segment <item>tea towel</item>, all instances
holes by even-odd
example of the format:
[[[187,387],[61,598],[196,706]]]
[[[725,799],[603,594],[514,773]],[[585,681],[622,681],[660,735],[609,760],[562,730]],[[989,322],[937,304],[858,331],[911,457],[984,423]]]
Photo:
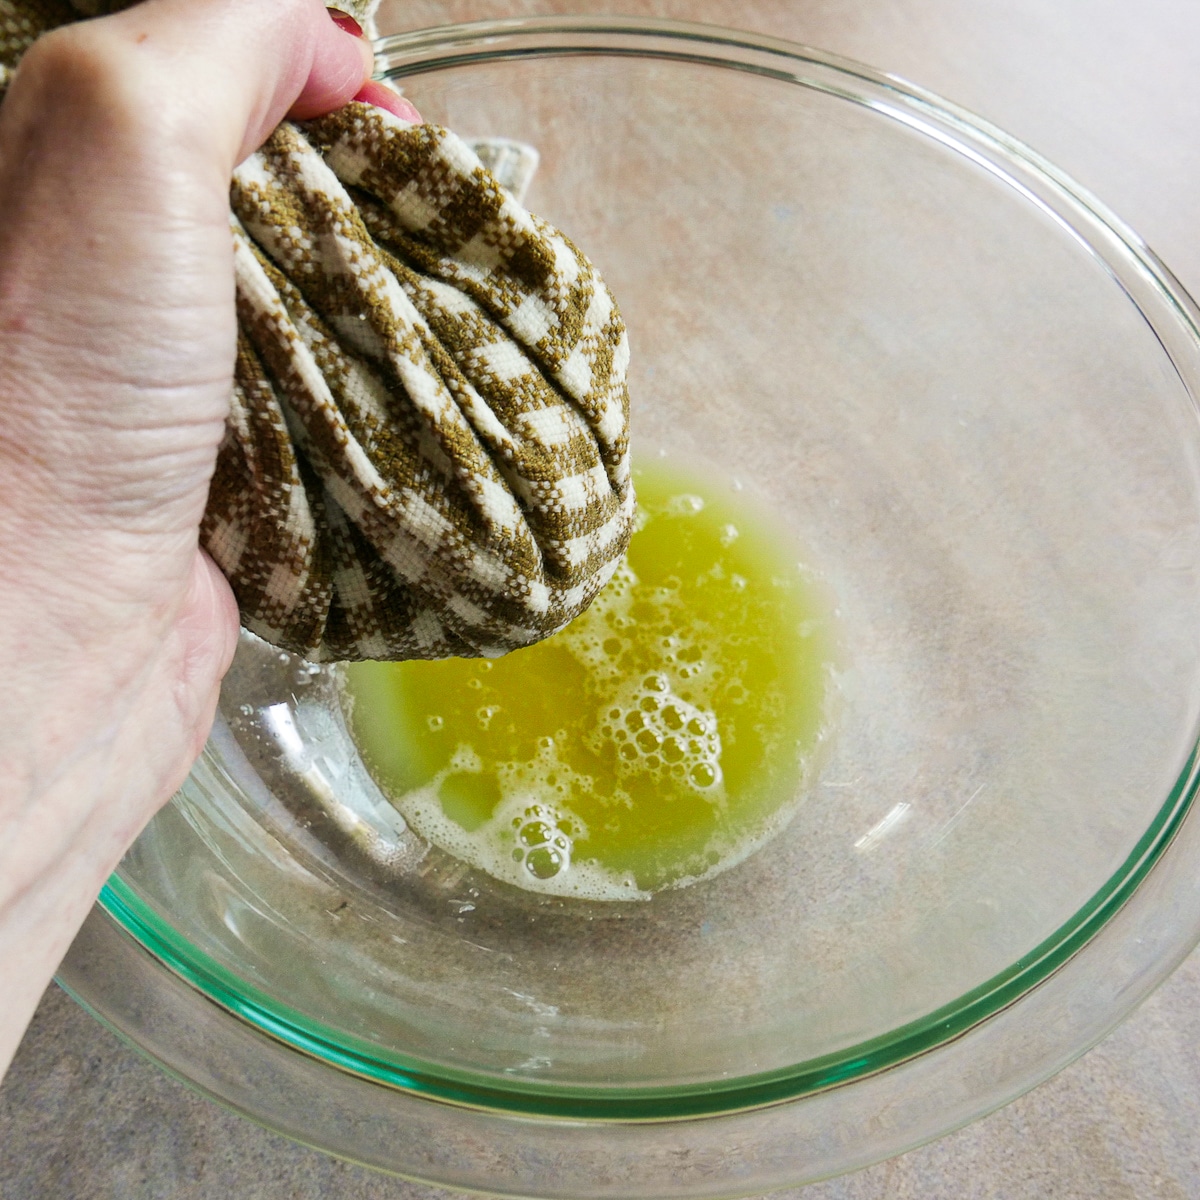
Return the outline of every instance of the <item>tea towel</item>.
[[[522,208],[457,134],[432,124],[417,125],[354,101],[338,112],[304,123],[285,122],[234,174],[230,203],[240,331],[230,411],[201,531],[201,542],[232,584],[245,627],[277,646],[315,661],[492,656],[535,642],[559,630],[590,603],[620,562],[633,529],[634,504],[629,458],[626,331],[614,299],[588,259],[558,229]],[[125,6],[117,0],[0,0],[0,86],[39,32],[69,20]],[[346,1],[355,16],[369,21],[377,0]]]

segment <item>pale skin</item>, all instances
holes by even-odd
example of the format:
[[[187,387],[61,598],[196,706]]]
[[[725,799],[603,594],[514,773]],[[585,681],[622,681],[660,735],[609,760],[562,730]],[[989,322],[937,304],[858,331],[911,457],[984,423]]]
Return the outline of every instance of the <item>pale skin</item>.
[[[318,0],[149,0],[124,13],[54,31],[27,53],[0,111],[0,655],[6,667],[0,693],[0,1072],[2,1076],[46,985],[112,868],[151,816],[180,784],[205,741],[238,630],[237,608],[227,583],[198,546],[198,528],[229,402],[235,341],[234,289],[227,200],[230,172],[286,115],[311,116],[336,108],[360,92],[370,70],[366,43],[332,21]],[[416,119],[415,111],[367,92],[364,96]]]

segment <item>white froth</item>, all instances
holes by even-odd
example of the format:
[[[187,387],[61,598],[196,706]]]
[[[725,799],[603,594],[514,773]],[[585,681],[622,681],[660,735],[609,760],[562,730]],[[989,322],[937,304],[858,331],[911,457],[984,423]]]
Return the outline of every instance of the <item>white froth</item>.
[[[396,804],[417,833],[455,856],[502,881],[547,895],[592,900],[649,899],[649,893],[638,888],[632,875],[609,872],[593,863],[574,858],[575,842],[587,836],[587,826],[565,802],[574,787],[591,787],[591,778],[580,776],[559,758],[553,738],[543,738],[535,759],[526,763],[505,763],[494,766],[502,797],[489,820],[470,832],[444,813],[440,792],[443,783],[456,773],[479,774],[484,765],[471,745],[459,744],[450,763],[425,786],[408,792]]]

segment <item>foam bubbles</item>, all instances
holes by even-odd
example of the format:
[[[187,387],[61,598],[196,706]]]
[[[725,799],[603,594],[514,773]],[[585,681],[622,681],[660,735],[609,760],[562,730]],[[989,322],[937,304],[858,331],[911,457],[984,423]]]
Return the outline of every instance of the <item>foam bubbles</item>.
[[[678,695],[666,673],[652,672],[622,688],[588,739],[590,748],[602,753],[604,741],[615,747],[617,775],[624,780],[644,774],[661,783],[674,781],[718,799],[722,773],[720,762],[722,750],[718,718],[712,710],[702,708]]]
[[[591,900],[646,899],[632,876],[608,871],[593,863],[574,861],[575,843],[588,835],[588,826],[569,806],[569,796],[593,785],[591,780],[571,769],[558,755],[555,738],[544,737],[532,762],[489,764],[500,786],[501,798],[490,819],[470,831],[446,815],[441,794],[443,785],[456,775],[482,773],[485,764],[474,746],[459,743],[449,765],[423,787],[408,792],[399,805],[416,832],[463,860],[505,882],[545,894]]]
[[[703,497],[690,493],[681,493],[670,497],[665,506],[666,512],[673,515],[692,515],[700,513],[705,507],[705,501]]]

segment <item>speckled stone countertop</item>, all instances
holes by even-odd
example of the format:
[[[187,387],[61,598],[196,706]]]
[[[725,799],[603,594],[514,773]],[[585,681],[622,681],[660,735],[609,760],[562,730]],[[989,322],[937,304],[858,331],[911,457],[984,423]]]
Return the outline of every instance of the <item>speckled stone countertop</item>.
[[[55,988],[48,992],[0,1094],[0,1197],[9,1200],[450,1200],[456,1194],[379,1175],[289,1142],[193,1094],[136,1055]],[[1193,1200],[1200,1191],[1200,957],[1198,952],[1119,1029],[1071,1068],[992,1116],[916,1151],[840,1179],[773,1195],[780,1200]]]
[[[1139,232],[1193,294],[1200,294],[1200,232],[1194,211],[1200,172],[1200,6],[1187,0],[1053,0],[535,0],[386,0],[381,27],[389,29],[487,17],[557,12],[632,13],[735,25],[842,53],[918,82],[968,107],[1023,139],[1090,188]],[[5,1200],[308,1200],[432,1200],[452,1194],[380,1176],[292,1144],[220,1109],[155,1070],[53,988],[47,993],[0,1093],[0,1199]],[[1063,1073],[993,1116],[919,1150],[849,1176],[777,1196],[819,1200],[1047,1200],[1189,1200],[1200,1195],[1200,964],[1198,952],[1112,1036]]]

